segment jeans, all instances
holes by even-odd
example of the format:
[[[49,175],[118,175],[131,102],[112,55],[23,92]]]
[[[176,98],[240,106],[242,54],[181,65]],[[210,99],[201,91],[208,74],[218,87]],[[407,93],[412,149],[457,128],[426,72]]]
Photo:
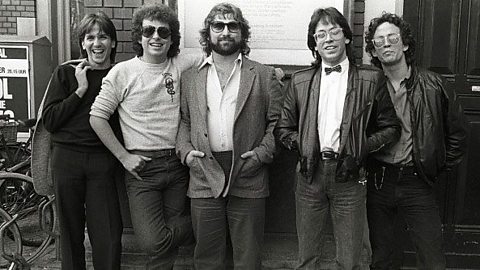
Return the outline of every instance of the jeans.
[[[139,246],[149,255],[149,259],[146,265],[147,269],[172,269],[178,252],[178,247],[190,239],[193,235],[190,216],[183,216],[186,199],[186,193],[188,181],[188,168],[182,165],[180,161],[175,155],[169,156],[157,157],[146,163],[145,167],[138,173],[142,180],[137,180],[132,174],[126,173],[126,185],[130,208],[132,224]],[[148,152],[139,154],[149,156]]]
[[[395,248],[394,222],[399,212],[404,213],[404,217],[414,244],[417,254],[417,268],[430,270],[445,269],[446,265],[442,239],[441,222],[433,188],[420,178],[416,172],[403,173],[397,170],[393,171],[388,169],[383,173],[383,184],[381,176],[377,175],[377,186],[373,178],[368,180],[368,188],[367,210],[370,232],[370,240],[372,245],[373,253],[371,269],[393,269],[393,253]]]
[[[296,192],[296,222],[299,245],[298,262],[296,269],[320,269],[322,249],[322,233],[325,227],[329,210],[331,215],[336,248],[336,269],[360,269],[360,264],[366,216],[365,210],[366,192],[366,187],[357,181],[336,182],[335,177],[337,161],[333,160],[320,161],[311,184],[303,180],[302,176],[297,175]]]
[[[122,224],[117,191],[115,183],[115,170],[121,169],[115,158],[110,152],[92,153],[75,151],[65,147],[55,146],[53,150],[52,163],[52,173],[55,185],[57,210],[60,223],[60,238],[62,262],[62,269],[77,270],[86,270],[84,240],[85,220],[87,224],[88,233],[92,249],[93,265],[96,270],[120,269]]]
[[[196,270],[211,270],[215,269],[222,270],[226,270],[226,263],[227,235],[230,234],[233,250],[233,257],[234,269],[239,270],[261,270],[261,259],[264,233],[265,213],[265,198],[254,199],[231,196],[224,198],[191,198],[191,204],[192,220],[195,237],[197,241],[194,252],[194,265]]]

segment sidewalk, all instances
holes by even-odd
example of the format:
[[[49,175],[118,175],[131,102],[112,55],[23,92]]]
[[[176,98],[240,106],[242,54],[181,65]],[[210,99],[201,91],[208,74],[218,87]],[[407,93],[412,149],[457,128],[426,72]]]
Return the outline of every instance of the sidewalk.
[[[265,241],[263,259],[263,269],[293,269],[297,255],[297,241],[295,235],[277,234],[266,234]],[[143,265],[146,257],[144,254],[128,250],[125,250],[122,255],[122,269],[130,269],[134,270],[141,269],[145,269]],[[60,261],[56,260],[55,251],[53,245],[45,255],[32,265],[32,270],[49,269],[60,269]],[[193,270],[192,261],[193,246],[182,248],[176,262],[174,270]],[[333,238],[327,234],[324,244],[326,253],[322,254],[323,262],[320,269],[334,269],[334,247]],[[91,262],[90,254],[87,254],[87,269],[93,269]],[[362,269],[368,269],[368,265],[365,258]]]

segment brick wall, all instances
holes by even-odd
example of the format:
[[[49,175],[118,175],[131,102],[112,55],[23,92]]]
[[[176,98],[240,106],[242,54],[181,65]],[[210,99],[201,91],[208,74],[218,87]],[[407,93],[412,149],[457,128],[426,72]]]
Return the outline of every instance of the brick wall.
[[[35,0],[0,0],[0,35],[13,35],[17,34],[17,17],[32,18],[36,18]]]
[[[353,21],[351,25],[353,33],[353,50],[355,58],[356,64],[362,64],[363,53],[364,33],[364,24],[365,4],[365,0],[355,0],[354,5],[354,16]]]
[[[132,47],[131,38],[131,21],[134,10],[144,4],[159,3],[165,3],[169,1],[155,0],[84,0],[83,4],[84,6],[83,14],[93,13],[100,10],[106,13],[112,20],[117,30],[117,38],[118,40],[116,62],[132,58],[135,55]],[[73,43],[72,46],[76,46]]]

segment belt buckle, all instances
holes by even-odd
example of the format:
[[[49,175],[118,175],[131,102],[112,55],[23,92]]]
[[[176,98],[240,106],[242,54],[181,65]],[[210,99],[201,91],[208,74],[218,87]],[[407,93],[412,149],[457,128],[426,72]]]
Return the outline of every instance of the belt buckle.
[[[320,154],[322,160],[333,160],[331,159],[336,160],[338,157],[338,153],[336,153],[332,151],[322,151]]]

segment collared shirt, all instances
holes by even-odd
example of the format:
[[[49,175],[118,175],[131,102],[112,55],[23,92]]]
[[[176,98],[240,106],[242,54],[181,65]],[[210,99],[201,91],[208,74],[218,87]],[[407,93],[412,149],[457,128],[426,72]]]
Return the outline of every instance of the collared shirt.
[[[409,67],[408,73],[401,83],[399,89],[395,89],[389,79],[387,79],[387,87],[395,109],[396,114],[400,121],[402,129],[400,138],[397,143],[383,149],[374,155],[377,159],[386,163],[400,165],[412,165],[412,151],[413,147],[411,123],[410,104],[407,99],[407,93],[406,82],[411,74],[411,68]]]
[[[242,53],[236,58],[234,67],[222,91],[222,89],[218,75],[214,63],[212,55],[207,58],[200,67],[201,68],[206,65],[209,65],[208,69],[206,90],[207,102],[207,126],[211,150],[215,152],[228,151],[233,151],[233,128],[236,105],[240,82],[242,59]]]
[[[342,69],[341,72],[333,72],[328,75],[325,72],[325,67],[330,67],[322,63],[321,69],[322,71],[321,76],[319,100],[318,111],[318,126],[317,126],[321,151],[332,151],[337,152],[339,151],[340,137],[340,128],[342,120],[344,104],[347,90],[348,80],[349,63],[348,58],[340,63]]]

